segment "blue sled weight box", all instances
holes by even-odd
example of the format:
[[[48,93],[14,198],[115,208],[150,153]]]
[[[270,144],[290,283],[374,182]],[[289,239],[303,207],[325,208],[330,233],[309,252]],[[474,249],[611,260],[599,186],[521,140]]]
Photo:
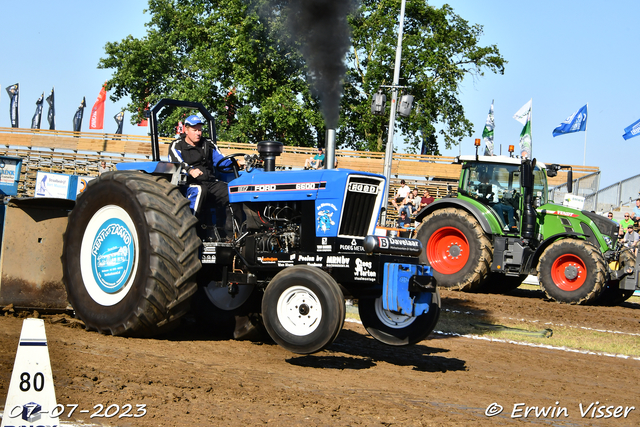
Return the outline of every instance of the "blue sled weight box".
[[[425,283],[432,283],[433,278],[430,266],[396,263],[389,263],[384,266],[383,299],[383,308],[398,313],[409,316],[417,317],[428,312],[436,287],[432,285],[424,286]],[[415,283],[422,282],[422,286]]]

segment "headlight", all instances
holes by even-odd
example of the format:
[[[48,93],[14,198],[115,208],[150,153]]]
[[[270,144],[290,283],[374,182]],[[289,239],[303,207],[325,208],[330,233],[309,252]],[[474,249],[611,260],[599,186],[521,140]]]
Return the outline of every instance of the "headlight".
[[[605,241],[610,248],[612,248],[612,240],[609,236],[605,235],[603,235],[603,237]]]

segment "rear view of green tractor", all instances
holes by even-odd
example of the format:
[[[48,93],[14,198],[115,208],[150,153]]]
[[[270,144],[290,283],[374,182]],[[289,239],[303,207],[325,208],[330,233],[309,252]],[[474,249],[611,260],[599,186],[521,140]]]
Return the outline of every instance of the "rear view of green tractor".
[[[608,219],[590,212],[573,209],[547,202],[547,176],[555,176],[560,169],[569,167],[557,165],[546,166],[533,160],[512,158],[503,156],[475,156],[457,157],[462,168],[457,197],[444,198],[428,206],[416,215],[420,224],[415,234],[425,247],[421,261],[432,266],[439,286],[468,291],[506,292],[519,286],[528,275],[537,274],[541,288],[549,298],[562,303],[579,304],[594,303],[617,304],[629,298],[638,287],[638,266],[632,253],[618,242],[618,224]],[[571,171],[568,172],[568,186],[571,193]]]

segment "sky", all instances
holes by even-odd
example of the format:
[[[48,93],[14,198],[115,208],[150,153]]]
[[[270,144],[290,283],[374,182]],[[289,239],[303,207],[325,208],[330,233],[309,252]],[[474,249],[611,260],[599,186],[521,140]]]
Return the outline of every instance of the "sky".
[[[474,154],[473,140],[481,136],[490,106],[494,102],[495,126],[495,152],[506,154],[508,145],[517,145],[523,125],[511,117],[532,98],[532,156],[547,163],[599,166],[601,171],[601,188],[640,173],[635,145],[640,144],[640,138],[625,141],[622,137],[623,129],[640,118],[640,101],[637,97],[636,81],[640,63],[635,51],[640,29],[636,22],[640,12],[640,2],[631,0],[608,2],[588,0],[516,2],[507,0],[480,1],[476,0],[430,0],[429,4],[438,7],[447,2],[468,23],[484,26],[480,45],[496,45],[507,62],[504,75],[488,73],[478,78],[465,80],[459,94],[467,118],[474,123],[474,136],[464,139],[460,147],[441,149],[442,155]],[[4,88],[20,82],[20,127],[29,127],[35,110],[35,102],[44,91],[46,97],[54,86],[56,97],[56,128],[71,131],[73,116],[84,95],[87,103],[82,130],[89,131],[88,116],[102,85],[113,72],[96,68],[107,42],[119,41],[130,35],[139,39],[147,33],[144,25],[151,17],[143,12],[148,3],[142,0],[78,1],[56,2],[36,0],[11,3],[11,16],[29,19],[4,19],[0,27],[0,40],[5,51],[0,66],[0,127],[9,127],[9,98]],[[585,131],[552,138],[553,129],[588,102],[589,107],[585,149]],[[113,103],[108,97],[105,108],[105,130],[96,132],[115,132],[116,124],[113,118],[127,103],[126,98]],[[146,135],[147,128],[131,125],[126,112],[124,133]],[[402,135],[397,135],[394,143],[399,151],[403,150]],[[47,127],[45,102],[42,128]],[[13,58],[9,58],[9,49],[15,51]]]

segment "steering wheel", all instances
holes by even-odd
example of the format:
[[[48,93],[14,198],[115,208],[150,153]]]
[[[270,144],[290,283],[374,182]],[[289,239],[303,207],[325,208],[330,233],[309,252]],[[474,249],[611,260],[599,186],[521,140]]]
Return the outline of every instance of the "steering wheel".
[[[243,157],[246,155],[243,153],[235,153],[226,156],[221,159],[216,163],[215,168],[218,172],[223,173],[233,173],[235,178],[239,178],[239,170],[241,169],[235,157]],[[223,165],[221,164],[228,160],[230,161],[230,165]]]

